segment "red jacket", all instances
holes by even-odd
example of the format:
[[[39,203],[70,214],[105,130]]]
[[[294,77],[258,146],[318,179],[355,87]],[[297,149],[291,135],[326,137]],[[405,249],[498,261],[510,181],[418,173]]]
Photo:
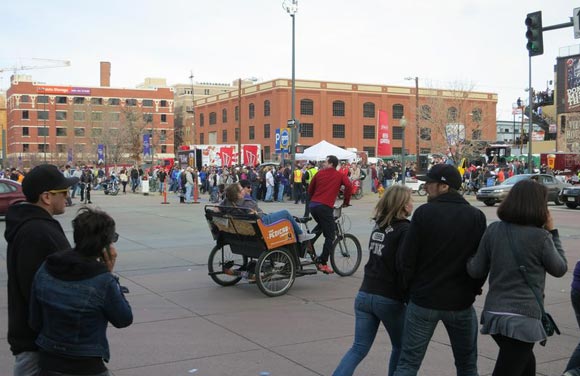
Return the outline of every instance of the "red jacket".
[[[315,175],[308,188],[308,192],[310,196],[310,201],[320,203],[328,206],[333,208],[341,186],[344,185],[344,204],[349,206],[352,190],[352,186],[348,176],[342,174],[334,168],[331,167],[321,170]]]

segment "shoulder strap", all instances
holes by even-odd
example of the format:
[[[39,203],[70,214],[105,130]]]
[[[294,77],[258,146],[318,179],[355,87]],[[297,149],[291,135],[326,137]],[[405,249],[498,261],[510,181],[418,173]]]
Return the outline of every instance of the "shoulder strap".
[[[512,238],[511,233],[511,228],[509,223],[505,222],[506,224],[506,228],[507,236],[511,247],[509,247],[518,267],[518,268],[524,279],[526,283],[533,293],[536,300],[541,309],[542,317],[545,313],[543,305],[537,293],[533,288],[528,278],[527,273],[527,269],[523,263],[522,263],[518,257],[518,253],[516,251],[515,245]]]

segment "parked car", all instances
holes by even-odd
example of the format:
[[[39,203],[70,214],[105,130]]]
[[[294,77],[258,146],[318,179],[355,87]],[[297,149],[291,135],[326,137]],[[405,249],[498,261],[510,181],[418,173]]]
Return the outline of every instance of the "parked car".
[[[425,181],[421,181],[416,179],[417,178],[410,177],[406,177],[405,181],[405,185],[409,187],[413,192],[418,194],[419,196],[423,196],[427,194],[426,190],[425,189]]]
[[[507,179],[500,185],[488,187],[483,187],[479,189],[476,195],[477,200],[481,201],[488,206],[492,206],[504,200],[507,196],[511,187],[520,181],[527,179],[534,179],[548,188],[548,201],[552,201],[557,205],[562,205],[563,203],[560,198],[560,192],[566,187],[571,186],[567,183],[564,183],[557,179],[553,175],[545,174],[520,174]]]
[[[0,216],[5,216],[9,206],[13,203],[20,201],[25,200],[25,197],[22,191],[21,183],[6,179],[0,179]]]
[[[560,196],[560,200],[565,203],[568,208],[574,209],[580,206],[580,186],[569,186],[562,189]]]

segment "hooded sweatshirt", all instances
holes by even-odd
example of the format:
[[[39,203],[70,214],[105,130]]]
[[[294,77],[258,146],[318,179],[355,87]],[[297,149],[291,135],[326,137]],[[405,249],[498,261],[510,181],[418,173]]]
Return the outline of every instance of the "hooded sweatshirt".
[[[38,334],[30,328],[28,324],[30,292],[35,273],[47,256],[58,251],[70,248],[70,245],[59,222],[54,219],[49,212],[38,206],[28,203],[19,203],[11,206],[8,210],[6,217],[6,227],[4,236],[8,244],[7,251],[8,293],[8,340],[11,350],[14,355],[27,351],[37,351],[37,347],[34,342]]]

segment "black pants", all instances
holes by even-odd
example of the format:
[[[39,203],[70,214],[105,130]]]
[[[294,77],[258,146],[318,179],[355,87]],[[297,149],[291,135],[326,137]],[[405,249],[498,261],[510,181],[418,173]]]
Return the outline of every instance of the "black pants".
[[[580,342],[575,349],[566,367],[566,371],[568,371],[574,375],[580,375]],[[580,291],[575,289],[571,289],[571,300],[572,304],[579,327],[580,327]]]
[[[500,348],[495,367],[492,376],[536,376],[536,361],[533,352],[534,343],[528,343],[500,335],[492,335],[492,337],[499,347]]]
[[[91,187],[89,183],[81,183],[81,199],[80,197],[81,202],[85,201],[85,187],[86,189],[86,201],[91,201],[90,195]]]
[[[325,239],[322,253],[320,257],[321,264],[326,264],[328,260],[336,235],[336,225],[334,221],[333,208],[321,204],[310,208],[310,211],[317,224],[314,232],[319,229],[322,231]]]
[[[303,187],[302,183],[294,183],[293,186],[293,192],[295,204],[298,204],[299,201],[304,202],[303,193]]]

